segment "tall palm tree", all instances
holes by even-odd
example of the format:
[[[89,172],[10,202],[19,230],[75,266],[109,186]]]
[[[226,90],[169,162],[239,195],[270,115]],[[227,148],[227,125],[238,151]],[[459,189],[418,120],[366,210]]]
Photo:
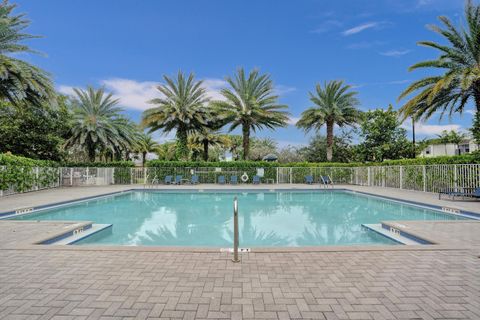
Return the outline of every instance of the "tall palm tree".
[[[296,124],[297,127],[302,129],[307,132],[311,130],[319,131],[322,126],[326,125],[327,137],[327,161],[331,161],[333,155],[334,131],[334,125],[341,127],[353,125],[358,119],[359,111],[357,108],[359,102],[356,97],[357,92],[350,90],[351,86],[346,84],[342,81],[335,80],[324,84],[324,88],[319,84],[317,84],[315,93],[309,92],[310,100],[315,106],[308,109],[303,112],[300,119]]]
[[[196,81],[193,72],[187,78],[180,70],[175,80],[165,75],[164,78],[166,84],[162,84],[156,87],[162,95],[162,97],[154,99],[149,102],[156,106],[143,112],[142,125],[151,132],[158,130],[162,130],[166,133],[176,130],[177,146],[177,150],[178,157],[182,160],[188,160],[188,134],[196,131],[207,124],[208,116],[207,108],[204,107],[208,102],[205,88],[202,87],[202,81]]]
[[[97,89],[88,86],[87,90],[74,89],[76,97],[73,103],[73,121],[70,133],[71,137],[66,141],[66,147],[79,146],[84,147],[87,152],[89,160],[93,162],[95,159],[97,149],[110,149],[113,153],[116,147],[123,138],[123,134],[129,130],[127,122],[123,121],[120,112],[123,110],[115,105],[119,104],[117,99],[113,99],[112,94],[106,94],[103,88]]]
[[[143,135],[140,135],[136,142],[136,151],[142,154],[142,165],[144,168],[146,161],[146,157],[147,153],[156,152],[158,151],[160,145],[154,140],[153,139],[151,135],[145,134],[141,134]]]
[[[250,134],[252,130],[254,131],[266,128],[272,128],[286,126],[289,118],[289,113],[283,110],[289,108],[285,105],[277,104],[278,96],[274,94],[274,89],[273,82],[268,74],[259,74],[258,70],[253,70],[246,76],[244,69],[240,68],[237,73],[233,78],[229,77],[226,80],[231,87],[220,90],[225,101],[214,101],[212,104],[227,123],[230,123],[230,132],[238,127],[242,127],[243,145],[243,159],[248,160],[249,156]]]
[[[419,45],[439,50],[439,55],[437,59],[420,62],[411,66],[408,70],[414,70],[424,68],[435,68],[444,73],[426,77],[414,82],[399,96],[400,100],[414,93],[416,94],[402,106],[400,111],[404,117],[413,116],[417,119],[427,119],[439,110],[442,116],[447,112],[451,115],[456,112],[462,113],[468,102],[473,99],[476,107],[476,113],[480,112],[480,19],[480,6],[473,5],[471,0],[467,0],[465,9],[466,27],[455,27],[447,17],[443,16],[438,17],[444,27],[433,25],[429,28],[444,37],[448,44],[444,45],[431,41],[419,41]]]
[[[37,38],[22,31],[29,26],[30,21],[26,19],[24,14],[12,15],[12,11],[15,9],[16,5],[12,4],[5,0],[0,4],[0,99],[5,99],[16,105],[25,102],[37,106],[41,106],[42,102],[55,96],[52,82],[48,73],[39,68],[19,59],[12,57],[13,54],[26,53],[36,53],[21,41]]]

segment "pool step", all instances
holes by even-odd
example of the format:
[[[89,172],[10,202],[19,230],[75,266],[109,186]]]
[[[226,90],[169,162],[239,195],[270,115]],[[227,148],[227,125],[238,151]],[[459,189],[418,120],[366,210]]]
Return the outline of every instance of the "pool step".
[[[407,245],[414,245],[427,244],[427,243],[414,239],[413,239],[407,235],[403,232],[399,232],[399,231],[395,229],[393,231],[384,224],[362,224],[362,226],[368,229],[384,236],[402,244]]]
[[[108,228],[112,227],[112,224],[90,224],[92,225],[88,228],[83,230],[82,232],[74,233],[66,237],[62,238],[57,241],[55,241],[48,244],[59,245],[68,245],[72,244],[92,235],[102,231]]]

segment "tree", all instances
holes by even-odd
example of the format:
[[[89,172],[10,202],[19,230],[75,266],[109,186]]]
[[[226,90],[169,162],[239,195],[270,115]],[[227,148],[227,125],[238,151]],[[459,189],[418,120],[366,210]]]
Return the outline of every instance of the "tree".
[[[435,112],[440,111],[442,116],[447,112],[451,115],[457,112],[461,113],[472,98],[476,108],[476,114],[480,112],[480,57],[480,7],[472,4],[472,0],[467,0],[465,8],[465,16],[468,27],[455,27],[447,17],[442,16],[438,17],[444,28],[434,25],[429,28],[444,37],[448,44],[443,45],[433,41],[421,41],[417,44],[441,51],[437,59],[420,62],[411,66],[409,70],[413,70],[425,68],[434,68],[444,73],[423,78],[413,83],[403,91],[398,100],[400,100],[414,93],[416,94],[402,106],[400,111],[404,118],[413,115],[417,120],[430,118]]]
[[[37,37],[23,32],[29,26],[30,21],[26,19],[24,14],[14,15],[12,13],[16,6],[5,0],[0,4],[0,98],[7,100],[14,105],[19,105],[25,103],[39,107],[48,99],[54,99],[55,93],[49,74],[41,69],[12,56],[25,53],[36,53],[22,42]]]
[[[330,161],[337,162],[350,162],[352,159],[351,135],[350,132],[343,132],[338,136],[334,136],[334,142],[332,150],[332,158],[328,161],[327,157],[328,139],[324,136],[318,134],[311,138],[308,146],[300,149],[299,152],[303,157],[305,161],[312,162],[325,162]]]
[[[270,138],[266,138],[260,139],[256,138],[258,139],[252,139],[251,142],[250,160],[259,161],[261,160],[266,156],[270,154],[277,154],[278,145],[276,141]]]
[[[147,134],[141,134],[137,140],[136,141],[135,146],[136,144],[135,150],[140,153],[141,153],[142,157],[142,166],[145,167],[147,153],[150,153],[157,152],[159,145],[155,140],[153,140],[152,136]]]
[[[71,137],[66,141],[66,147],[76,147],[85,148],[90,162],[95,160],[97,150],[104,149],[109,149],[113,153],[124,144],[134,140],[133,134],[136,132],[130,122],[121,116],[122,109],[117,106],[118,100],[113,98],[111,93],[107,94],[103,88],[95,89],[89,86],[86,90],[74,89],[76,96],[73,102],[73,120],[70,132]]]
[[[462,141],[466,139],[466,135],[463,133],[458,133],[454,130],[448,131],[443,129],[442,133],[437,135],[438,139],[438,143],[439,142],[445,145],[445,154],[447,154],[447,144],[451,143],[455,145],[455,147],[459,147],[458,146]]]
[[[248,161],[250,146],[250,135],[252,131],[260,130],[264,128],[274,129],[276,127],[286,126],[289,118],[289,113],[283,110],[289,107],[277,103],[278,96],[274,94],[274,89],[273,82],[268,74],[260,74],[258,70],[253,70],[246,76],[243,68],[239,68],[237,73],[233,78],[229,77],[226,80],[231,87],[220,90],[225,101],[214,101],[213,105],[226,123],[230,123],[230,132],[241,126],[242,131],[243,145],[243,159]]]
[[[179,70],[176,80],[164,75],[165,84],[160,84],[157,88],[162,95],[162,97],[148,101],[156,107],[144,111],[142,118],[142,124],[145,128],[149,128],[149,132],[160,130],[166,133],[176,131],[177,146],[176,148],[177,156],[182,160],[188,160],[188,134],[195,132],[207,125],[209,115],[208,110],[205,106],[208,102],[205,88],[202,87],[202,81],[196,81],[193,72],[187,77]]]
[[[174,142],[167,142],[160,144],[156,152],[157,155],[159,160],[170,161],[174,161],[178,160],[176,156],[176,145],[178,145]]]
[[[311,101],[315,106],[308,109],[303,112],[300,119],[296,124],[297,127],[302,129],[307,132],[313,129],[317,132],[326,124],[327,138],[327,161],[332,161],[333,157],[334,133],[334,125],[341,127],[350,126],[354,125],[358,119],[359,112],[356,107],[359,103],[356,98],[357,92],[353,91],[349,91],[352,86],[346,85],[341,81],[331,81],[324,84],[324,89],[320,84],[316,84],[316,93],[309,93]]]
[[[475,141],[479,146],[480,144],[480,112],[476,112],[474,116],[473,124],[471,129],[470,130]]]
[[[395,159],[408,158],[412,152],[412,145],[408,140],[406,134],[406,130],[402,128],[399,119],[398,113],[391,105],[385,110],[381,109],[371,110],[363,114],[363,118],[360,127],[360,136],[363,141],[356,147],[356,152],[360,157],[360,161],[382,161],[388,159]]]
[[[8,102],[0,102],[0,153],[10,152],[14,154],[23,156],[35,159],[60,161],[64,159],[65,154],[62,148],[65,140],[68,136],[70,117],[65,101],[65,96],[59,96],[56,103],[56,107],[52,107],[45,103],[41,106],[27,105],[24,104],[14,105]]]
[[[306,156],[305,158],[304,152],[302,152],[303,149],[291,145],[287,145],[279,150],[278,155],[278,162],[281,163],[306,162]]]
[[[209,147],[223,146],[227,144],[227,138],[219,134],[218,130],[212,129],[206,127],[191,135],[191,144],[198,146],[198,148],[202,150],[204,162],[209,160]]]

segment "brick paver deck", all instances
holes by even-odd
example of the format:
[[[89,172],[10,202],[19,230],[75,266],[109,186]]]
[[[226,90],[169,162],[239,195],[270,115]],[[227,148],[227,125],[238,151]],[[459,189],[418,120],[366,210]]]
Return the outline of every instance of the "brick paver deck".
[[[64,228],[70,228],[72,223],[52,222],[25,222],[20,229],[17,222],[0,221],[0,319],[234,319],[480,319],[480,266],[479,247],[476,236],[449,248],[440,246],[385,247],[381,250],[366,247],[332,248],[327,251],[255,252],[241,255],[242,262],[234,265],[229,254],[218,252],[171,252],[145,248],[34,246],[33,241]],[[444,238],[448,233],[444,224],[436,224],[432,230]],[[430,228],[426,225],[419,231]]]
[[[229,256],[222,253],[177,253],[169,252],[42,250],[4,250],[0,251],[0,319],[155,319],[159,318],[202,319],[254,319],[480,319],[480,259],[470,251],[423,251],[252,253],[242,256],[242,263],[232,264]]]

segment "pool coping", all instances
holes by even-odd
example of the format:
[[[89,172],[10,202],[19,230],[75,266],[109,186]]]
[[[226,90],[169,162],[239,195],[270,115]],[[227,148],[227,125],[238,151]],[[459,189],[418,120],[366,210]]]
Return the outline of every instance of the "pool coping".
[[[248,189],[165,189],[132,188],[119,191],[105,193],[71,200],[63,201],[28,208],[22,208],[5,212],[0,212],[0,221],[10,218],[34,213],[45,210],[112,196],[139,191],[146,192],[179,193],[199,193],[203,192],[220,193],[243,192],[274,192],[278,191],[301,192],[309,192],[340,191],[354,193],[395,202],[408,204],[417,207],[431,209],[447,215],[461,216],[473,220],[480,220],[480,214],[473,212],[456,209],[460,213],[446,212],[441,206],[400,199],[346,188],[331,188],[308,189],[294,188],[290,189],[282,188]],[[251,253],[274,252],[318,252],[379,251],[400,250],[450,250],[469,249],[462,246],[441,245],[428,240],[425,236],[420,236],[400,230],[403,236],[418,240],[424,244],[406,246],[402,245],[397,246],[385,245],[355,245],[333,246],[325,245],[321,246],[283,247],[257,247],[251,248]],[[173,246],[133,246],[111,245],[99,245],[77,246],[67,245],[57,246],[45,245],[57,238],[64,237],[65,233],[72,233],[79,228],[88,228],[94,222],[88,221],[67,221],[74,223],[69,229],[50,235],[46,238],[32,243],[34,248],[49,248],[62,249],[71,248],[75,250],[99,250],[128,251],[132,250],[170,252],[220,252],[226,248],[217,247]],[[382,227],[387,228],[392,221],[381,221]],[[77,242],[96,233],[93,233],[74,241]],[[31,249],[30,245],[15,248]],[[26,213],[15,213],[24,209],[28,209]],[[8,248],[1,248],[0,250],[8,250]],[[395,240],[383,234],[387,238]],[[45,244],[40,246],[37,244]]]

